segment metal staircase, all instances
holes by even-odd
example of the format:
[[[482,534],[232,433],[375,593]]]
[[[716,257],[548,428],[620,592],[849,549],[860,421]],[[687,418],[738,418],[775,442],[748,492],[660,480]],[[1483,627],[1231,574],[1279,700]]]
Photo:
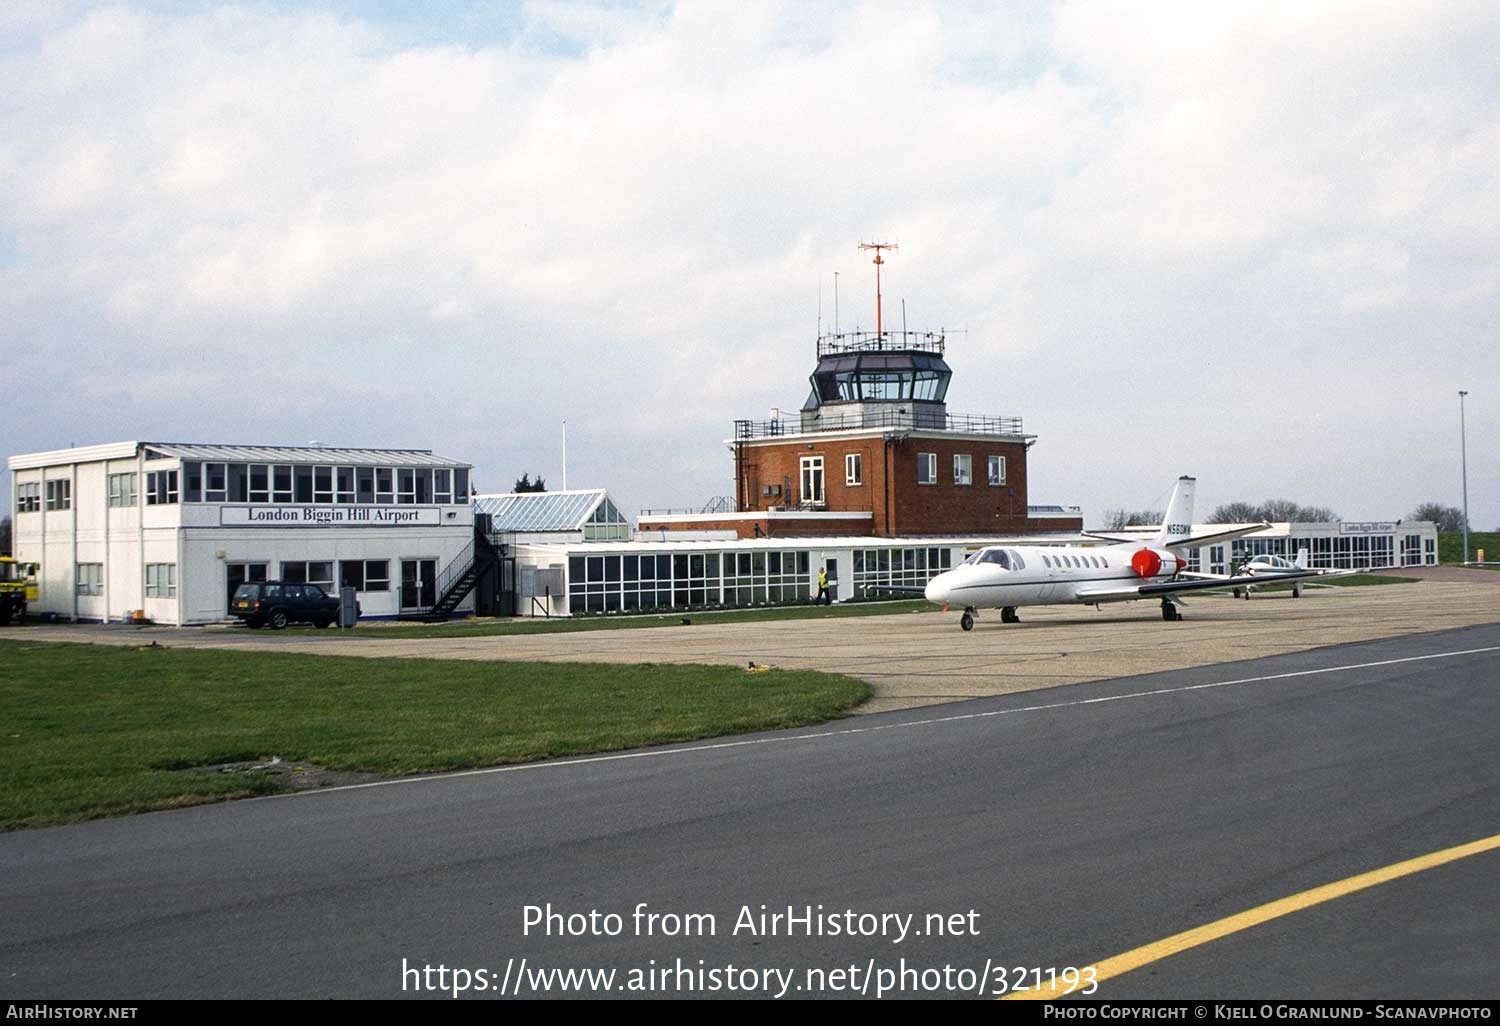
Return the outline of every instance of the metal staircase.
[[[485,529],[489,525],[476,523],[474,538],[440,573],[435,588],[439,600],[426,612],[402,617],[425,622],[437,622],[446,620],[469,594],[484,575],[497,569],[502,561],[504,545]]]

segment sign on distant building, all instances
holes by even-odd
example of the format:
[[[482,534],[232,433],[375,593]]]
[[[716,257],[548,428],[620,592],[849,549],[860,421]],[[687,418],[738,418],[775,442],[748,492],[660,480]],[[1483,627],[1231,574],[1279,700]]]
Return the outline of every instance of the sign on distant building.
[[[1339,529],[1341,534],[1356,534],[1360,535],[1375,534],[1392,534],[1397,530],[1398,522],[1340,522]]]
[[[400,526],[438,526],[440,522],[440,509],[405,506],[222,506],[220,510],[220,526],[355,526],[385,527]]]

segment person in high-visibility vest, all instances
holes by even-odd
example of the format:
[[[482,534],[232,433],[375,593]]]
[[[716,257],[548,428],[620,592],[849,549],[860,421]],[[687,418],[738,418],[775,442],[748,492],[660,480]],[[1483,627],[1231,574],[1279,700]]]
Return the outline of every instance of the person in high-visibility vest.
[[[828,579],[826,565],[820,567],[818,575],[818,594],[815,600],[815,604],[820,603],[825,604],[831,604],[831,597],[828,591]]]

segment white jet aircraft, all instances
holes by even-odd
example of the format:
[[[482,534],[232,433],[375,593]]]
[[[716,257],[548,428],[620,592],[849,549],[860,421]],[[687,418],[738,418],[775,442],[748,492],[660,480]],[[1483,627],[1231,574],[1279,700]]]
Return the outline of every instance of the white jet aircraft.
[[[1178,596],[1184,592],[1229,586],[1255,579],[1250,576],[1194,580],[1183,577],[1188,558],[1177,550],[1254,533],[1270,525],[1260,524],[1190,537],[1196,479],[1185,475],[1177,481],[1160,533],[1148,544],[1126,539],[1107,539],[1117,543],[1107,547],[1060,546],[1056,547],[999,545],[984,548],[967,559],[964,564],[934,577],[923,590],[927,600],[944,606],[959,605],[964,611],[959,622],[963,630],[970,631],[979,608],[1000,608],[1002,623],[1018,622],[1017,608],[1026,605],[1071,604],[1099,605],[1106,602],[1160,598],[1163,620],[1179,621]],[[1306,570],[1279,578],[1290,580],[1319,573]]]
[[[1303,590],[1302,581],[1309,577],[1341,577],[1366,572],[1361,570],[1308,569],[1308,549],[1300,548],[1296,560],[1289,560],[1282,556],[1271,554],[1256,555],[1242,565],[1233,577],[1195,573],[1184,575],[1194,579],[1216,580],[1223,584],[1235,581],[1234,595],[1249,599],[1255,586],[1292,580],[1292,595],[1300,599]],[[1254,583],[1238,583],[1248,577],[1254,579]]]

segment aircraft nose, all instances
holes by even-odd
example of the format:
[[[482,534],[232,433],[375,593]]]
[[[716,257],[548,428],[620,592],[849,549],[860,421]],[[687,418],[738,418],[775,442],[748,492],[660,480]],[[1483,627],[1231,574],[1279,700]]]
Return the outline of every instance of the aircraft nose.
[[[941,574],[928,582],[924,590],[924,596],[927,601],[937,604],[946,604],[948,600],[948,583],[945,579],[948,574]]]

